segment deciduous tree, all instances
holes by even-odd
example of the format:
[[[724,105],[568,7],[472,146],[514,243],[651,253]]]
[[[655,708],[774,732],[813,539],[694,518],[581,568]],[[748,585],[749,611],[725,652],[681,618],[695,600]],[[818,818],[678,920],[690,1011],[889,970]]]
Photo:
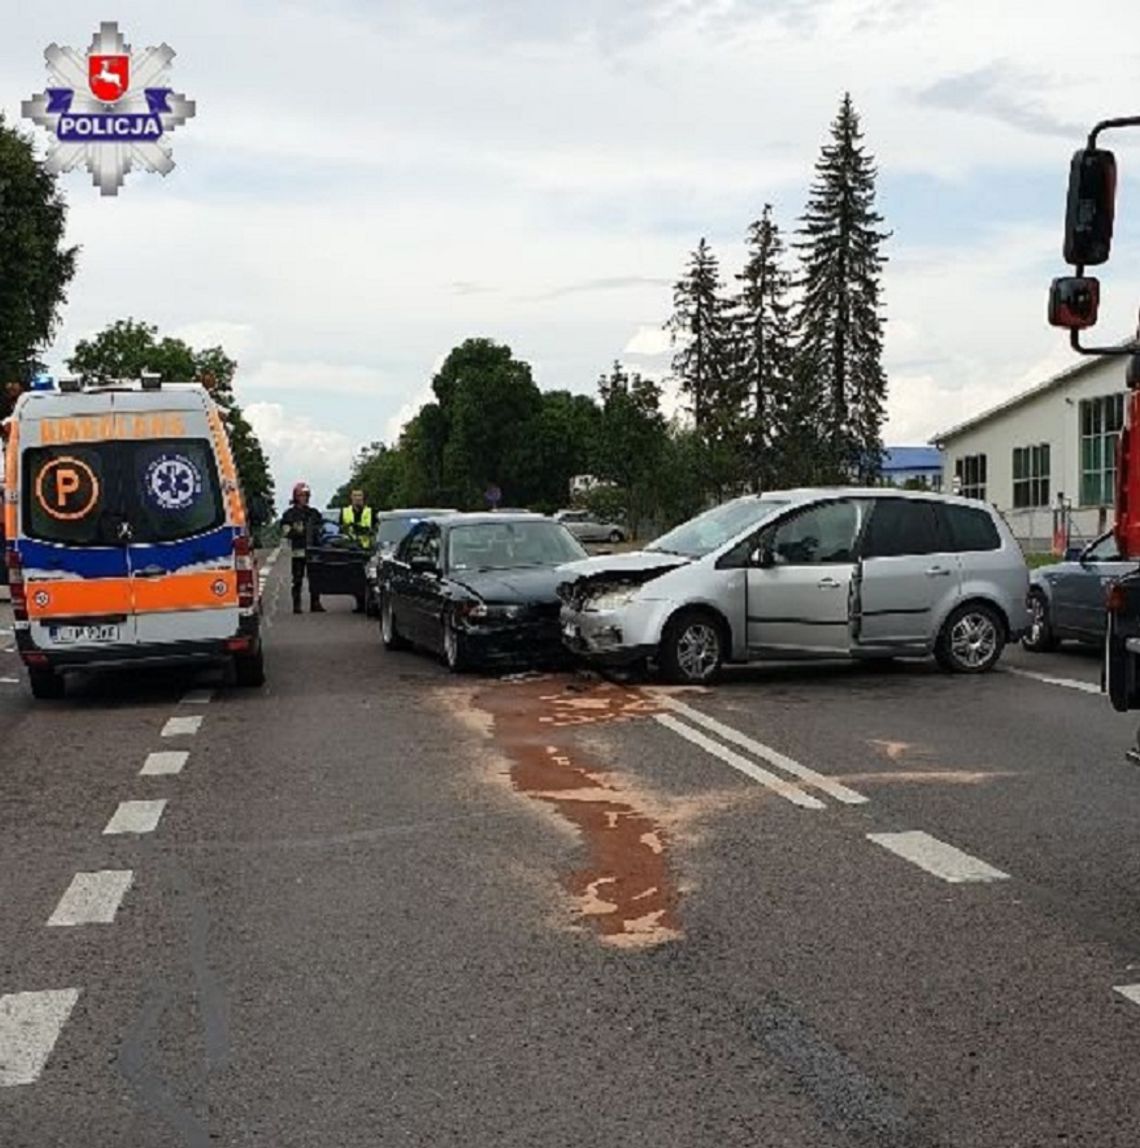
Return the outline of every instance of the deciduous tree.
[[[52,339],[69,284],[75,272],[78,247],[64,245],[66,206],[55,177],[36,159],[31,141],[22,133],[6,125],[0,113],[0,417],[6,417],[20,391],[42,367],[38,357]]]

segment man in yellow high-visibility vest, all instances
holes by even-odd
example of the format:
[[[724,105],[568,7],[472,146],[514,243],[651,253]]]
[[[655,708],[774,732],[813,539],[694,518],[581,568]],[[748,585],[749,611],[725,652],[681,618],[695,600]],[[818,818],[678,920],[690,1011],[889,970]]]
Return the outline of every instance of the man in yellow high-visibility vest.
[[[356,489],[351,492],[349,505],[343,508],[341,515],[341,532],[366,551],[371,551],[373,543],[373,526],[374,516],[371,508],[365,505],[363,490]],[[363,613],[365,609],[364,599],[362,595],[357,597],[356,613]]]

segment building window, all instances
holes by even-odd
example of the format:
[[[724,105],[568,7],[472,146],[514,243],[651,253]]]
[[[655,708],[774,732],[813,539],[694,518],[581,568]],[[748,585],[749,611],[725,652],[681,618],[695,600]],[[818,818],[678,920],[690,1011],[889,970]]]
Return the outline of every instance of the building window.
[[[1019,509],[1048,506],[1050,501],[1050,447],[1048,443],[1013,449],[1013,507]]]
[[[1085,506],[1111,505],[1115,497],[1116,464],[1116,447],[1120,432],[1124,425],[1124,395],[1116,394],[1080,401],[1081,466],[1080,503]]]
[[[962,497],[986,500],[986,454],[979,454],[960,458],[955,461],[955,475],[959,489],[957,491]]]

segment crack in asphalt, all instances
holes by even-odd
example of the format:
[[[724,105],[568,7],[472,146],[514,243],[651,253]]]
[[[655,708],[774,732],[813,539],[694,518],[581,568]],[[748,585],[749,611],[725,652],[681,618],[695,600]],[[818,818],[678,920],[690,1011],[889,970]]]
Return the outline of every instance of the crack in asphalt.
[[[927,1119],[912,1112],[904,1101],[868,1075],[853,1059],[819,1033],[790,1003],[773,991],[766,994],[763,1004],[751,1014],[747,1025],[755,1039],[794,1075],[814,1104],[822,1120],[846,1134],[854,1143],[872,1148],[938,1148],[944,1142],[932,1132]]]
[[[117,1066],[122,1076],[130,1083],[142,1105],[158,1113],[183,1139],[189,1148],[209,1148],[211,1141],[208,1123],[177,1100],[151,1060],[152,1043],[161,1019],[174,1003],[174,990],[153,978],[148,984],[142,1009],[137,1017],[127,1026],[117,1060]],[[202,1092],[210,1073],[227,1066],[230,1052],[225,993],[208,962],[209,919],[205,902],[194,887],[188,870],[175,864],[168,873],[168,888],[188,906],[187,939],[187,964],[194,981],[196,1010],[202,1026],[205,1050],[205,1075],[202,1082]]]

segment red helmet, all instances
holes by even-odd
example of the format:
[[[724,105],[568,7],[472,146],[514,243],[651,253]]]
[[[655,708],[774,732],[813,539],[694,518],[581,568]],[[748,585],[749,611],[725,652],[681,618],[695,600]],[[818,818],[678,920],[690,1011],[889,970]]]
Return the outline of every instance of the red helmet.
[[[310,494],[311,492],[309,485],[304,482],[297,482],[294,487],[292,496],[294,501],[298,500],[302,494]]]

